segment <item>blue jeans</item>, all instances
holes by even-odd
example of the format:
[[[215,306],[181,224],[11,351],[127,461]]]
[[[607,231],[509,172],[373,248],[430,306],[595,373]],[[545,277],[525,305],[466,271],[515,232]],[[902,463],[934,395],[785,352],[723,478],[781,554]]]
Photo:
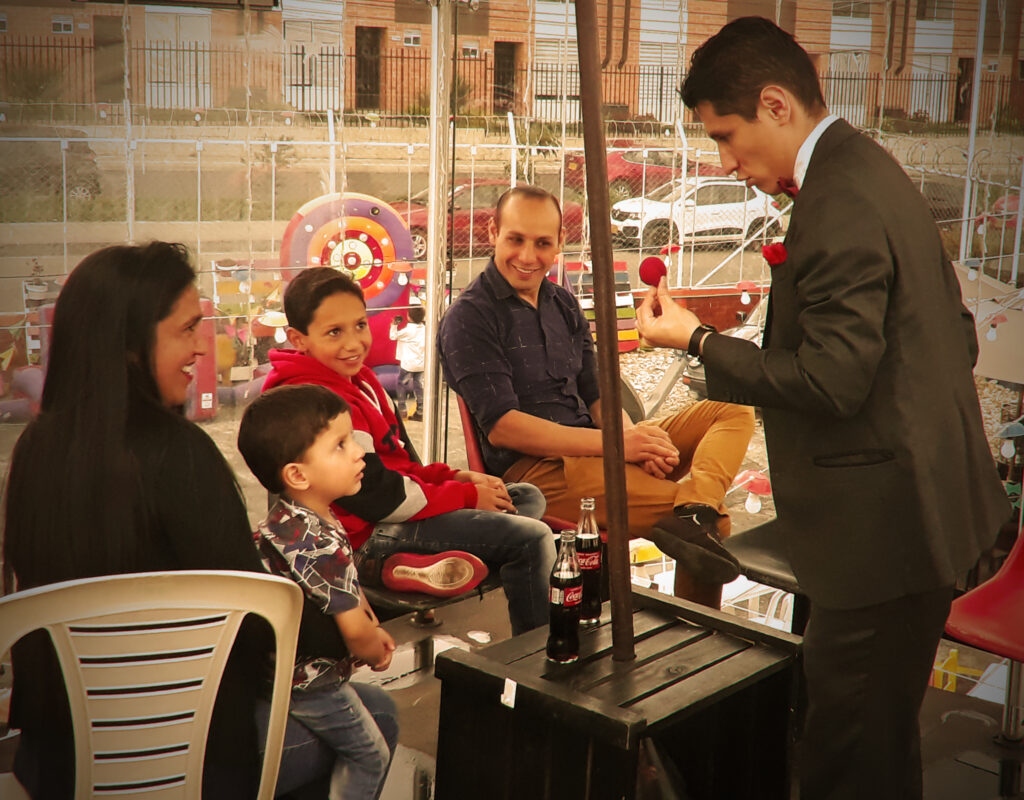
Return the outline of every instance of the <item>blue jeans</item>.
[[[404,407],[403,403],[410,397],[414,397],[417,403],[417,412],[422,414],[423,400],[422,372],[410,372],[400,368],[399,374],[397,395],[400,409],[404,411]]]
[[[396,705],[383,689],[364,683],[345,681],[322,690],[303,693],[293,691],[276,791],[277,796],[292,793],[311,798],[374,798],[378,796],[398,742],[398,722]],[[269,712],[269,703],[259,700],[256,713],[260,741],[264,741]]]
[[[369,539],[361,548],[375,553],[380,561],[396,552],[435,553],[450,550],[460,550],[474,554],[499,573],[508,603],[510,621],[513,636],[548,623],[548,584],[555,557],[554,538],[550,528],[539,520],[547,506],[544,497],[537,488],[529,484],[509,484],[508,490],[517,509],[517,514],[467,509],[456,510],[418,521],[378,524]]]

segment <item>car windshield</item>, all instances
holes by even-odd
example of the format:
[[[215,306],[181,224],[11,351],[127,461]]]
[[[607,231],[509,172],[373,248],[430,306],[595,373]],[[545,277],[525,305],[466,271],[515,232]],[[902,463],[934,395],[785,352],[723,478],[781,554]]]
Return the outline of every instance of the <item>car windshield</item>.
[[[668,182],[648,193],[647,198],[650,200],[668,202],[678,198],[679,188],[678,184],[674,182]]]

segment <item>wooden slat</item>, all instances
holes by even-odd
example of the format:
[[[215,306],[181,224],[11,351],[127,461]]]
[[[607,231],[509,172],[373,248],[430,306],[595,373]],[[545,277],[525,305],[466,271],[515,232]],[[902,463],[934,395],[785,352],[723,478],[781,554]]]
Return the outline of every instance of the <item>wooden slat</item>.
[[[591,661],[574,670],[569,683],[575,690],[587,692],[609,680],[615,679],[622,673],[642,666],[653,658],[657,658],[696,640],[711,635],[707,630],[685,625],[677,625],[659,631],[653,635],[635,641],[636,661],[622,663],[611,661],[609,652],[600,661]]]
[[[651,726],[669,724],[673,718],[691,714],[792,665],[790,659],[764,648],[754,646],[740,655],[718,663],[713,669],[702,671],[677,684],[667,687],[656,695],[643,699],[627,706],[643,715]]]
[[[666,688],[739,653],[751,647],[750,643],[729,635],[717,633],[701,639],[656,661],[644,665],[623,676],[619,676],[616,682],[598,685],[587,693],[592,696],[619,706],[626,706],[662,691]],[[719,688],[728,687],[727,682]]]

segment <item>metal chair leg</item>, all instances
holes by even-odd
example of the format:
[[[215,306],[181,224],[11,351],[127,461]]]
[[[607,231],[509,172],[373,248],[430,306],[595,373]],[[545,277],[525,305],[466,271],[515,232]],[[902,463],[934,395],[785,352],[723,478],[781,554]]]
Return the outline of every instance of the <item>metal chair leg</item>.
[[[1024,739],[1024,682],[1022,682],[1022,663],[1010,658],[1007,676],[1007,681],[1001,731],[999,737],[1001,742],[1008,744],[1020,744]]]

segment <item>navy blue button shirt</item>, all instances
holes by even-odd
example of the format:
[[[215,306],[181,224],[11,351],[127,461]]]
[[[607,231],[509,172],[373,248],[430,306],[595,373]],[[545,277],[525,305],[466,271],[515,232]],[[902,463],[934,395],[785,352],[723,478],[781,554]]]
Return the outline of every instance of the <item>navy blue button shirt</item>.
[[[446,381],[466,401],[476,421],[485,463],[490,474],[502,475],[523,453],[490,445],[486,436],[501,417],[514,410],[572,427],[595,427],[588,409],[599,397],[593,339],[588,325],[573,294],[546,279],[540,286],[537,309],[519,297],[491,260],[486,269],[467,287],[442,318],[438,334],[438,345]]]

